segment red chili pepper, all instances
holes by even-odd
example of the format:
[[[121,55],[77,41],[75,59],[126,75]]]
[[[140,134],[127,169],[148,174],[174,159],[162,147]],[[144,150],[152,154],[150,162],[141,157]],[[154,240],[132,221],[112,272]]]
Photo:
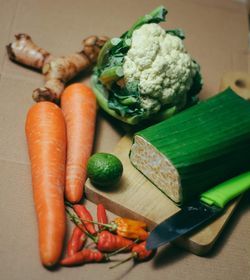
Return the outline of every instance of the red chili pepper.
[[[125,249],[122,251],[129,251],[134,244],[134,242],[133,241],[122,237],[111,233],[108,231],[104,230],[98,234],[97,245],[98,250],[102,252],[112,252],[121,249]]]
[[[78,265],[86,263],[101,262],[107,260],[109,260],[108,259],[107,255],[104,254],[99,251],[90,249],[84,249],[80,251],[75,253],[74,255],[67,257],[62,260],[61,260],[60,264],[66,266],[71,266]]]
[[[86,242],[87,238],[86,234],[78,227],[80,226],[75,226],[72,233],[71,237],[68,242],[67,249],[67,255],[70,256],[74,255],[76,252],[80,251]]]
[[[114,234],[106,230],[105,230],[101,232],[96,236],[91,234],[87,231],[85,231],[85,234],[93,240],[97,245],[98,250],[102,252],[113,252],[118,250],[121,251],[126,251],[130,250],[135,243],[131,240],[125,238]],[[78,217],[66,208],[66,211],[71,220],[79,227],[82,227],[82,223]]]
[[[97,219],[98,223],[105,224],[109,223],[108,222],[107,214],[103,204],[98,204],[97,207]],[[105,229],[104,228],[104,226],[99,224],[98,225],[99,230]]]
[[[134,260],[139,261],[144,261],[150,258],[155,252],[154,250],[147,250],[146,247],[146,241],[143,242],[139,244],[136,244],[132,249],[132,255],[134,259]]]
[[[83,223],[87,230],[90,234],[95,235],[97,233],[94,224],[90,221],[93,221],[92,215],[90,213],[84,205],[78,204],[76,204],[72,206],[77,215]],[[90,222],[88,222],[89,220]]]
[[[114,268],[120,265],[121,264],[126,262],[132,259],[137,262],[140,262],[145,261],[151,258],[156,251],[154,250],[147,250],[146,247],[146,241],[143,242],[139,244],[137,244],[132,247],[132,252],[130,257],[118,263],[113,266],[109,267],[111,268]]]

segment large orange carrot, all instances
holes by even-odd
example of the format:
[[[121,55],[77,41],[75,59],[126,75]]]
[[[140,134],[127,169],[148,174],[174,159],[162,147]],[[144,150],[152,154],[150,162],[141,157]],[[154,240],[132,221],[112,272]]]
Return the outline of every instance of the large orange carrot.
[[[64,117],[60,107],[48,101],[38,103],[32,106],[28,113],[26,121],[26,134],[31,165],[33,192],[34,202],[38,221],[39,241],[40,256],[42,263],[46,266],[51,266],[58,262],[61,255],[66,227],[66,220],[64,204],[65,163],[66,161],[66,131]]]
[[[86,178],[86,168],[87,162],[92,151],[95,130],[96,112],[96,99],[92,90],[83,84],[79,83],[74,83],[66,88],[63,93],[61,99],[61,106],[65,117],[67,132],[67,151],[66,174],[66,180],[65,193],[66,199],[72,203],[77,203],[82,198],[84,190],[84,185]]]

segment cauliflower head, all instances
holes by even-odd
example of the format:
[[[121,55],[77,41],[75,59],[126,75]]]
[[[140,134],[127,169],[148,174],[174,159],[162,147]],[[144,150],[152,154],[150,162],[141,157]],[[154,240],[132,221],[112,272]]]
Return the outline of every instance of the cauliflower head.
[[[158,24],[164,20],[168,10],[161,6],[155,9],[148,14],[138,19],[129,30],[124,33],[119,37],[113,38],[106,42],[100,51],[91,81],[92,87],[101,108],[115,118],[132,125],[136,125],[142,123],[152,123],[160,121],[167,118],[192,105],[197,101],[197,96],[202,87],[202,79],[199,65],[191,57],[184,47],[183,40],[185,37],[182,31],[178,29],[170,30],[165,30]]]
[[[198,65],[193,61],[191,57],[186,51],[182,40],[178,37],[168,33],[157,24],[152,23],[144,25],[133,32],[131,46],[126,55],[123,66],[124,76],[126,83],[138,84],[138,88],[140,93],[139,98],[143,108],[151,113],[155,113],[159,111],[163,105],[171,104],[180,107],[186,106],[186,96],[192,85],[194,77],[198,69]]]

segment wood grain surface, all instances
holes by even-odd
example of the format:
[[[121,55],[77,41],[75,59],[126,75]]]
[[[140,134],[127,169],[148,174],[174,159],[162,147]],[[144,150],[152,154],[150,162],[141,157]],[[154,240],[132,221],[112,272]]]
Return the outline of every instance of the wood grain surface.
[[[102,191],[91,184],[90,180],[87,180],[85,190],[87,198],[94,203],[103,203],[107,209],[117,215],[144,220],[148,224],[150,229],[152,229],[158,224],[181,209],[155,187],[149,180],[136,169],[134,168],[129,159],[129,152],[132,142],[132,137],[128,136],[124,136],[120,141],[114,150],[114,154],[117,155],[122,162],[124,167],[124,172],[121,181],[117,187],[113,189]],[[178,239],[175,243],[195,254],[199,255],[203,255],[209,251],[212,247],[237,204],[238,201],[230,205],[223,215],[208,226],[192,235]]]

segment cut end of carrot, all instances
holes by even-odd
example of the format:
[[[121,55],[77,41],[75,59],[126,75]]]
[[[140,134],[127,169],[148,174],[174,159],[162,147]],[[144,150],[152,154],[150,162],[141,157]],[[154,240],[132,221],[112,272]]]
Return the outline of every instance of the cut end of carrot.
[[[62,95],[62,100],[65,99],[65,96],[74,94],[78,92],[82,94],[83,93],[89,95],[91,95],[95,100],[95,95],[91,88],[86,85],[82,83],[74,83],[65,88],[65,89]]]

